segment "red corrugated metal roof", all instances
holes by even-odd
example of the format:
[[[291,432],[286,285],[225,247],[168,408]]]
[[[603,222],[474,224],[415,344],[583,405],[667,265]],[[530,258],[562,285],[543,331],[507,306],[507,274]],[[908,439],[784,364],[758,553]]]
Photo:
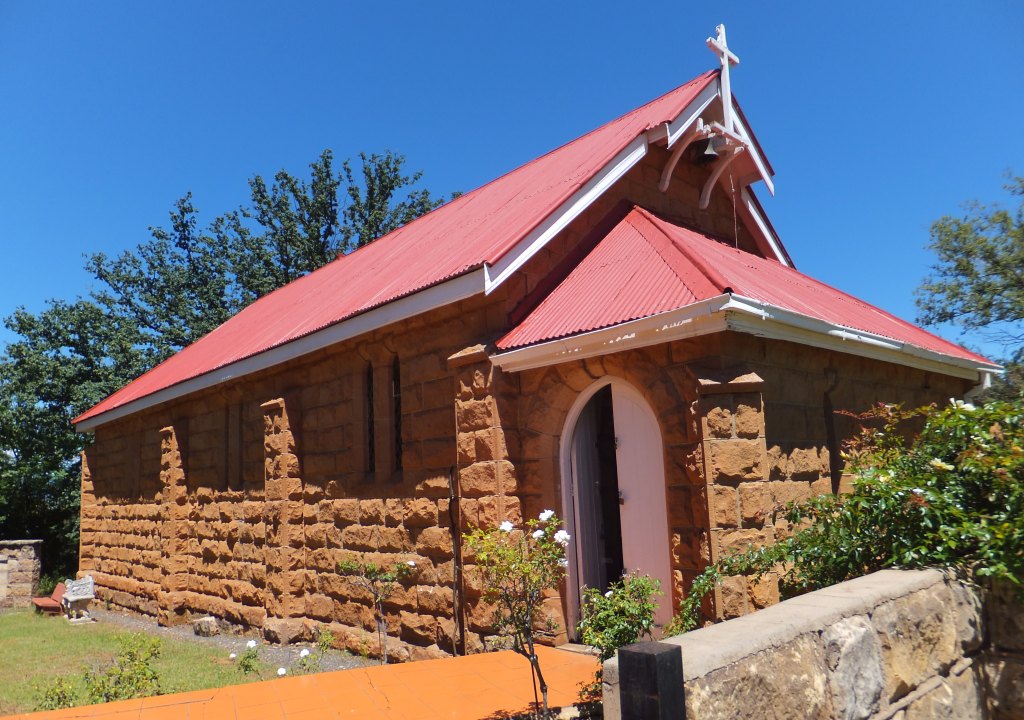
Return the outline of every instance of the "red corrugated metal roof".
[[[508,350],[602,328],[676,309],[729,292],[836,325],[881,336],[955,358],[990,364],[986,359],[865,302],[774,261],[733,248],[690,229],[666,221],[635,207],[543,301],[516,327],[498,341],[498,349]]]
[[[215,330],[76,418],[76,424],[193,378],[282,345],[366,311],[487,264],[493,265],[643,132],[675,119],[718,75],[713,70],[574,141],[535,160],[474,191],[464,195],[371,244],[261,298]]]

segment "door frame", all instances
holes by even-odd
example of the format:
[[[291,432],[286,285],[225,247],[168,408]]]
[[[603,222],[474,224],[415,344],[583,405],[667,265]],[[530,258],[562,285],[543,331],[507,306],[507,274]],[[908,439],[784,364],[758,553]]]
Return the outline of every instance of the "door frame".
[[[570,638],[574,638],[580,612],[578,593],[578,554],[580,549],[577,540],[575,512],[577,490],[572,477],[572,437],[582,411],[598,391],[610,386],[632,396],[651,412],[654,423],[658,430],[662,456],[663,477],[667,478],[664,469],[664,436],[657,416],[646,397],[634,386],[626,380],[616,376],[607,375],[596,380],[579,394],[567,413],[559,439],[560,488],[562,517],[567,531],[572,535],[571,545],[574,550],[574,557],[569,557],[566,575],[566,609],[567,633]],[[671,588],[663,589],[665,596],[671,598]],[[666,494],[665,502],[666,514],[668,510],[667,488],[662,489]],[[664,540],[668,546],[669,535]]]

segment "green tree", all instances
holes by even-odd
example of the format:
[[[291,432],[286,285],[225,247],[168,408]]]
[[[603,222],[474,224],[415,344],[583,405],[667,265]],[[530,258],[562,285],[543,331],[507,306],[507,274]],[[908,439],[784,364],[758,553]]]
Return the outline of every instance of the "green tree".
[[[404,157],[388,151],[382,155],[362,155],[358,174],[345,161],[339,173],[332,168],[332,151],[326,150],[311,165],[308,181],[280,170],[269,184],[257,174],[249,182],[250,203],[216,218],[203,230],[190,193],[178,200],[170,212],[169,227],[150,227],[150,238],[113,258],[98,252],[87,257],[86,267],[100,283],[91,296],[73,301],[53,300],[37,315],[20,308],[4,321],[17,338],[7,345],[0,360],[0,538],[35,537],[45,539],[44,561],[49,572],[71,572],[77,554],[80,452],[92,439],[74,432],[70,420],[167,357],[205,335],[254,300],[409,221],[440,204],[428,191],[414,188],[422,173],[403,174]]]
[[[19,309],[5,320],[5,326],[19,337],[8,345],[0,365],[0,538],[44,538],[44,565],[51,571],[72,569],[77,554],[80,454],[88,439],[72,431],[70,420],[110,392],[148,368],[147,358],[138,349],[139,331],[129,319],[110,314],[101,306],[87,299],[74,302],[52,301],[38,315]]]
[[[140,330],[143,353],[153,365],[203,336],[231,317],[242,306],[234,285],[227,237],[217,233],[197,232],[197,214],[190,192],[176,202],[170,214],[170,230],[159,227],[150,227],[151,238],[132,250],[125,251],[113,259],[101,252],[89,255],[86,267],[105,287],[93,293],[93,300],[106,309],[111,318],[130,319]]]
[[[1024,390],[1024,177],[1014,177],[1005,188],[1017,198],[1016,210],[998,206],[984,206],[976,202],[968,203],[963,217],[943,216],[931,226],[929,247],[937,256],[932,271],[917,290],[917,303],[920,309],[919,321],[926,325],[953,324],[968,332],[977,332],[988,340],[1002,344],[1006,350],[1007,373],[996,385],[996,394],[1003,397],[1019,396]]]

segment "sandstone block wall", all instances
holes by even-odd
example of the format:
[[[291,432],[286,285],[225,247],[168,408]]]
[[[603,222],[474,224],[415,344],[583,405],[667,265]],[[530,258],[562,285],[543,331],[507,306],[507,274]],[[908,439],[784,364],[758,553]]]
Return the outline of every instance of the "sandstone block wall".
[[[40,576],[42,540],[0,540],[0,610],[31,607],[31,599],[37,595]]]
[[[709,514],[709,557],[714,560],[747,547],[772,542],[788,529],[776,513],[787,504],[849,487],[839,455],[843,442],[856,432],[860,422],[842,413],[860,413],[881,402],[901,402],[907,407],[948,402],[949,397],[962,397],[972,384],[968,381],[836,352],[736,333],[725,333],[716,359],[691,366],[700,394],[701,453]],[[742,578],[731,578],[714,594],[712,616],[718,619],[736,617],[778,601],[777,583],[770,578],[755,585]]]
[[[991,595],[939,572],[887,570],[780,603],[765,610],[663,641],[681,648],[688,719],[701,720],[777,717],[887,719],[909,720],[939,718],[1011,720],[1024,717],[1024,607],[1014,588],[1002,588]],[[618,659],[605,663],[605,720],[618,719]]]
[[[561,507],[559,448],[566,414],[581,391],[606,374],[626,379],[644,395],[662,422],[673,577],[671,596],[678,603],[695,575],[727,548],[775,539],[770,510],[780,502],[827,489],[828,435],[822,429],[822,394],[804,390],[822,386],[823,366],[835,365],[846,382],[831,394],[836,408],[862,409],[868,397],[903,398],[922,378],[878,363],[861,373],[850,358],[743,341],[728,333],[513,374],[493,368],[485,350],[545,291],[554,267],[573,259],[616,203],[634,202],[722,237],[733,238],[733,215],[730,200],[717,191],[707,212],[694,210],[706,170],[680,163],[668,194],[655,190],[666,154],[657,148],[494,293],[431,311],[295,360],[103,425],[83,457],[80,573],[95,576],[98,596],[115,606],[154,616],[167,625],[208,613],[288,642],[325,623],[350,650],[375,652],[375,626],[368,595],[335,571],[337,562],[354,554],[383,564],[414,561],[417,573],[386,603],[387,622],[395,659],[481,649],[494,624],[469,558],[461,558],[461,533]],[[733,616],[776,600],[772,584],[754,588],[740,583],[716,598],[709,614]],[[547,639],[556,643],[567,637],[562,593],[550,593],[545,612],[556,628]],[[761,384],[726,378],[727,369],[746,362]],[[748,250],[753,242],[741,226],[737,243]],[[934,397],[949,391],[936,379]]]

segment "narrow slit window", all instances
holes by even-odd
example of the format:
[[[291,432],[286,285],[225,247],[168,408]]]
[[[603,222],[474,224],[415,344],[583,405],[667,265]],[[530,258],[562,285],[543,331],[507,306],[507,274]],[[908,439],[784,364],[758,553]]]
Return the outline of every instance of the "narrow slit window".
[[[394,466],[395,470],[402,470],[402,408],[400,364],[397,354],[393,359],[392,372],[393,427],[394,443]]]
[[[372,364],[368,364],[365,373],[365,390],[366,440],[366,469],[368,473],[373,473],[376,469],[375,438],[375,424],[373,378],[373,369]]]

